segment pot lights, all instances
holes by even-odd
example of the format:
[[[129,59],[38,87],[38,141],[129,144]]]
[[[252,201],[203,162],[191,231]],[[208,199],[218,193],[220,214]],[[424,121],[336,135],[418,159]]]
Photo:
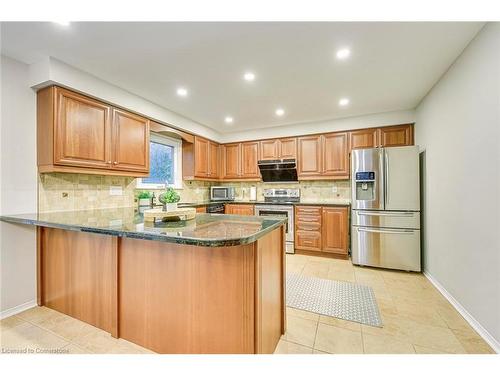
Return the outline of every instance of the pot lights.
[[[342,48],[337,51],[336,54],[337,59],[342,60],[346,59],[350,56],[351,52],[348,48]]]
[[[348,98],[341,98],[339,101],[338,105],[344,107],[348,105],[349,105],[350,101]]]
[[[186,88],[180,87],[178,88],[177,88],[176,92],[178,96],[182,97],[186,97],[188,94],[188,92]]]
[[[255,74],[251,72],[246,72],[243,77],[245,81],[251,82],[255,80]]]
[[[283,108],[279,108],[277,109],[276,109],[275,113],[276,115],[281,117],[282,116],[285,114],[285,110]]]
[[[233,117],[229,116],[226,116],[224,120],[226,124],[232,124],[234,121]]]

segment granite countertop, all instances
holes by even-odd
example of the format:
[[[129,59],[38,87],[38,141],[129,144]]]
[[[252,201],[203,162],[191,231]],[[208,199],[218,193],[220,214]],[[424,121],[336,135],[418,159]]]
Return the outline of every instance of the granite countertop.
[[[139,239],[153,240],[183,244],[212,247],[225,246],[231,246],[252,243],[274,229],[285,223],[287,219],[252,216],[244,216],[213,214],[197,214],[195,219],[183,222],[166,222],[144,223],[143,216],[134,207],[129,208],[105,209],[22,214],[0,216],[0,220],[7,222],[24,224],[102,234]]]
[[[303,199],[299,202],[291,203],[274,203],[266,202],[262,200],[253,201],[245,200],[224,201],[218,202],[210,201],[188,202],[183,202],[179,203],[179,207],[193,207],[206,206],[212,204],[222,203],[226,204],[276,204],[299,205],[308,205],[331,206],[350,206],[350,200],[338,198],[339,199],[323,199],[319,200]]]

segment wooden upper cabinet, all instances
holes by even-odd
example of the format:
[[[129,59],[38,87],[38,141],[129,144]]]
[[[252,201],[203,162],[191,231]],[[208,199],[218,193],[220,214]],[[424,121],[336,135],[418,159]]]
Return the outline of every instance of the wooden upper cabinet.
[[[407,124],[403,125],[391,126],[379,128],[380,134],[380,146],[385,147],[406,146],[414,144],[413,135],[413,124]]]
[[[234,144],[227,144],[223,145],[223,177],[228,179],[233,178],[237,179],[240,178],[240,153],[241,143],[236,143]]]
[[[322,165],[322,176],[330,176],[338,178],[349,178],[348,133],[346,132],[341,132],[339,133],[332,133],[323,135],[322,156],[323,156]]]
[[[349,132],[349,137],[350,149],[371,148],[376,148],[379,144],[378,140],[379,128],[371,128],[369,129],[365,129],[357,130]]]
[[[265,160],[288,159],[296,159],[297,155],[297,138],[285,138],[283,139],[278,139],[266,140],[260,141],[260,153],[259,160]]]
[[[220,162],[220,148],[219,144],[210,141],[209,144],[209,177],[214,178],[219,178],[220,174],[219,168]]]
[[[273,140],[268,140],[260,141],[260,160],[274,160],[279,159],[279,153],[280,141],[277,139],[271,139]]]
[[[348,252],[348,207],[323,207],[322,212],[322,251],[339,254],[347,256]]]
[[[51,86],[37,91],[37,161],[39,172],[63,172],[118,175],[140,177],[149,175],[149,120],[124,110],[116,108],[98,100],[55,86]]]
[[[242,178],[260,178],[260,173],[257,162],[259,159],[259,142],[245,142],[241,144],[241,168],[240,170]]]
[[[203,138],[195,136],[194,143],[194,173],[195,177],[209,177],[209,141]]]
[[[53,88],[57,110],[55,114],[54,135],[54,153],[53,164],[88,167],[97,168],[110,168],[112,163],[111,144],[111,107],[93,99],[59,88]],[[50,111],[51,108],[39,108],[38,111],[43,110]]]
[[[113,168],[145,172],[149,172],[149,120],[145,118],[120,109],[113,109],[112,143],[114,147]]]
[[[320,176],[322,171],[321,162],[322,157],[321,136],[319,135],[311,136],[299,137],[297,141],[298,145],[298,151],[297,170],[299,177],[315,177]]]
[[[287,138],[283,139],[279,139],[279,155],[281,159],[296,159],[297,157],[297,138]]]

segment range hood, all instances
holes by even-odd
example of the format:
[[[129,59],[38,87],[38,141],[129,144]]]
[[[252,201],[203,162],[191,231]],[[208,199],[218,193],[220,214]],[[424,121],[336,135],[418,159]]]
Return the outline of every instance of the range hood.
[[[262,160],[258,161],[258,167],[259,167],[263,182],[297,182],[298,180],[297,176],[296,161],[295,159],[285,159],[281,160],[277,159],[278,160]]]

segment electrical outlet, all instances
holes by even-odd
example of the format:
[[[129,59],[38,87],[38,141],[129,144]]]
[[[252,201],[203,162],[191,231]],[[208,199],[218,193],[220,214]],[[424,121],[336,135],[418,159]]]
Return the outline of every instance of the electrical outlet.
[[[109,191],[109,195],[114,196],[119,196],[123,195],[123,191],[122,186],[110,186]]]
[[[332,193],[335,193],[333,194],[337,193],[337,186],[333,186],[332,189]]]

